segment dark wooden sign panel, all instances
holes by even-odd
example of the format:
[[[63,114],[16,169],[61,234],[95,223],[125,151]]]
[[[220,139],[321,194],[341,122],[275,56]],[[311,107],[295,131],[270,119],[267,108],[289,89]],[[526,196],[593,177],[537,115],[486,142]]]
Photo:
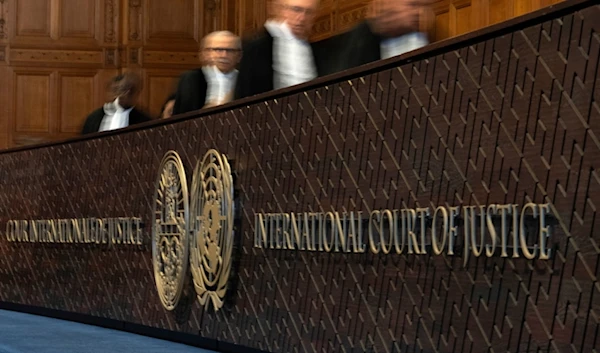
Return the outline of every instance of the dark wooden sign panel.
[[[397,67],[382,69],[359,78],[333,81],[310,89],[202,117],[97,138],[0,154],[0,301],[62,310],[188,333],[271,352],[589,352],[599,347],[600,313],[600,217],[596,215],[600,202],[600,89],[598,69],[600,57],[600,6],[582,1],[526,26],[469,42],[453,49],[422,52],[414,62],[400,61]],[[464,206],[547,204],[548,203],[552,221],[549,260],[502,257],[498,247],[493,256],[470,257],[466,263],[461,233],[456,239],[455,254],[434,255],[429,243],[426,254],[384,254],[265,249],[255,247],[256,214],[319,212],[352,212]],[[236,211],[233,262],[225,304],[219,312],[199,304],[190,278],[179,306],[171,312],[163,308],[156,289],[152,261],[152,231],[155,182],[164,153],[171,150],[180,154],[190,186],[193,169],[210,148],[226,155],[233,169]],[[6,237],[9,220],[92,218],[141,217],[143,224],[142,245],[64,244],[9,242]]]

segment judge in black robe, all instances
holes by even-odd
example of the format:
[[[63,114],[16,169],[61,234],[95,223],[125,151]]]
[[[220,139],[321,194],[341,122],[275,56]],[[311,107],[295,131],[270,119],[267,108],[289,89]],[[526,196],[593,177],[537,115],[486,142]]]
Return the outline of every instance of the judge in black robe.
[[[361,23],[349,31],[321,41],[310,44],[312,49],[313,61],[316,69],[317,77],[324,76],[376,61],[381,59],[381,45],[387,38],[401,36],[412,32],[418,29],[418,16],[416,26],[413,20],[409,20],[421,8],[403,0],[373,0],[379,11],[373,10],[369,19]],[[256,36],[244,43],[243,52],[235,94],[236,99],[242,98],[274,90],[273,48],[274,38],[265,27]],[[295,22],[299,16],[286,18],[286,0],[275,0],[279,3],[277,21]],[[307,7],[316,2],[309,0],[304,0],[306,8],[295,9],[306,12],[311,10]],[[303,25],[312,26],[312,22],[308,21]],[[400,16],[404,21],[399,21]],[[380,3],[386,3],[382,7]]]
[[[87,134],[97,132],[99,131],[102,121],[105,117],[105,113],[104,108],[99,108],[87,116],[84,126],[82,130],[82,134]],[[128,126],[143,123],[152,120],[146,113],[135,108],[133,108],[129,113],[129,117]]]
[[[189,71],[182,74],[179,80],[174,107],[173,108],[173,115],[180,114],[201,109],[204,107],[206,99],[208,83],[205,76],[201,68]]]
[[[228,31],[211,32],[202,40],[202,56],[205,67],[185,72],[180,78],[177,90],[175,104],[173,110],[173,115],[180,114],[225,103],[232,99],[237,75],[236,67],[241,57],[241,43],[240,38]]]
[[[117,106],[119,106],[120,111],[132,109],[126,114],[120,116],[125,119],[119,124],[118,128],[129,126],[150,121],[150,116],[134,107],[137,104],[141,90],[141,81],[138,76],[130,72],[128,72],[117,76],[112,79],[109,86],[109,93],[111,94],[113,101],[94,111],[87,117],[82,130],[82,134],[86,134],[99,132],[104,122],[106,123],[105,119],[112,119]]]
[[[274,39],[267,29],[263,28],[260,32],[256,34],[253,38],[247,41],[243,47],[243,57],[240,64],[238,79],[234,95],[236,99],[242,98],[274,90],[273,49]],[[327,75],[342,70],[341,63],[333,57],[333,53],[341,49],[341,41],[336,37],[310,44],[312,51],[317,77]]]

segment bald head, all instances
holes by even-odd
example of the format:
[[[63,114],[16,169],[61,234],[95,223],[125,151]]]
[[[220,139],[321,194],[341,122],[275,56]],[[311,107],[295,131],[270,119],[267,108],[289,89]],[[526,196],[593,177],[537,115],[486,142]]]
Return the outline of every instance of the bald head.
[[[203,38],[202,45],[203,60],[206,65],[215,65],[221,72],[226,73],[230,72],[235,69],[236,66],[241,58],[241,39],[233,33],[228,31],[217,31],[209,34]]]
[[[278,20],[286,23],[291,31],[297,38],[306,39],[310,35],[318,9],[319,4],[319,0],[276,0],[275,7],[275,14]]]

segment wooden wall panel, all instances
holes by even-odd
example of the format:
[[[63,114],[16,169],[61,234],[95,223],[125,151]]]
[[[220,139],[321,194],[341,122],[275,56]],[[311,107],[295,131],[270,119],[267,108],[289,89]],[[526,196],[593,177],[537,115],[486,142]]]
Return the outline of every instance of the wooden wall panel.
[[[15,104],[15,132],[23,132],[27,133],[31,132],[50,133],[51,129],[52,108],[53,104],[51,95],[54,90],[54,86],[52,82],[53,76],[52,72],[33,70],[35,71],[25,70],[23,71],[19,70],[15,72],[14,84]]]
[[[4,1],[0,2],[0,42],[5,42],[8,36],[8,29],[7,22],[9,15],[9,5],[12,5],[7,1]]]
[[[185,44],[198,45],[201,34],[200,28],[202,24],[202,13],[201,9],[202,1],[198,0],[171,0],[167,1],[153,0],[144,0],[145,45],[153,42],[170,45],[177,44]]]
[[[243,36],[250,34],[263,26],[267,18],[267,13],[270,9],[270,5],[267,0],[239,0],[235,3],[238,7],[238,24],[237,33]]]
[[[488,10],[486,11],[487,15],[487,21],[489,25],[501,22],[508,18],[512,15],[512,4],[510,4],[510,0],[488,0],[487,2]]]
[[[97,94],[95,86],[95,73],[61,72],[58,76],[59,83],[60,101],[59,112],[60,122],[59,133],[72,133],[76,134],[80,132],[83,125],[84,119],[90,112],[97,108],[96,103],[94,98]]]
[[[51,20],[52,16],[51,5],[51,0],[14,0],[16,4],[15,24],[16,28],[16,35],[20,37],[43,37],[50,38],[51,32]]]
[[[12,102],[12,73],[10,68],[0,63],[0,149],[7,148],[11,145],[9,142],[11,127],[9,117],[13,115],[11,114]]]
[[[451,32],[455,35],[463,34],[471,31],[476,28],[475,22],[476,18],[471,0],[462,0],[460,1],[456,1],[450,5]]]
[[[160,70],[146,70],[144,77],[145,89],[143,95],[144,102],[145,102],[149,112],[154,118],[159,116],[162,105],[168,96],[175,91],[179,76],[180,76],[180,72],[176,70]]]
[[[442,39],[447,38],[451,36],[450,29],[450,15],[448,9],[442,9],[434,12],[434,20],[433,35],[430,35],[430,38],[437,38]]]
[[[351,28],[359,22],[366,17],[367,11],[367,4],[363,1],[355,1],[353,2],[340,3],[340,6],[337,8],[334,31],[335,33],[347,30]]]
[[[96,6],[97,1],[93,0],[60,0],[59,14],[60,16],[60,38],[94,38],[96,29],[96,15],[97,11]]]

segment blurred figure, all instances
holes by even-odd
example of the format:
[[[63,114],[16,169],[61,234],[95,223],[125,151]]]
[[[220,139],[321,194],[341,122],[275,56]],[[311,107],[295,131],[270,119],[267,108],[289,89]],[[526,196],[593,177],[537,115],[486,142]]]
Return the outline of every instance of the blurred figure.
[[[274,17],[266,22],[262,31],[244,46],[244,56],[240,64],[240,72],[234,98],[242,98],[306,82],[318,77],[349,69],[367,63],[401,54],[428,44],[426,36],[418,32],[419,14],[423,7],[433,0],[371,0],[368,19],[350,31],[315,43],[307,42],[318,10],[319,0],[274,0]]]
[[[419,31],[419,16],[422,11],[433,0],[372,0],[369,6],[366,20],[347,33],[343,40],[347,43],[341,53],[339,61],[340,65],[336,71],[344,70],[382,59],[386,59],[395,56],[420,48],[428,44],[427,36]]]
[[[198,69],[186,72],[181,76],[177,90],[175,104],[173,110],[173,115],[185,113],[207,107],[228,103],[233,98],[233,91],[238,74],[236,67],[241,57],[241,41],[236,35],[228,31],[219,31],[211,33],[204,38],[202,44],[202,55],[203,67]]]
[[[319,4],[319,0],[274,0],[274,18],[267,20],[262,31],[247,43],[244,47],[244,56],[240,64],[240,72],[234,98],[241,98],[258,94],[272,90],[286,87],[309,81],[321,75],[321,67],[314,54],[312,45],[308,42]]]
[[[161,109],[161,113],[160,114],[159,119],[163,119],[170,118],[173,114],[173,110],[176,98],[176,94],[171,94],[166,100]]]
[[[113,130],[123,128],[132,125],[149,121],[152,119],[143,112],[135,108],[138,101],[142,86],[140,78],[135,74],[131,72],[127,72],[113,78],[109,85],[109,91],[112,101],[88,115],[82,130],[82,134]]]

